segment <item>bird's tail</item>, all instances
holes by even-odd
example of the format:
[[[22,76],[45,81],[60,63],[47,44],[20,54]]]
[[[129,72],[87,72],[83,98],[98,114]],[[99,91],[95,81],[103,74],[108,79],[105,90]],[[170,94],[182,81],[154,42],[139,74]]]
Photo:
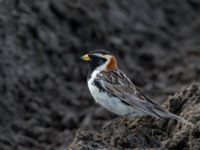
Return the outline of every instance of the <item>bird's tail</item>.
[[[174,119],[178,121],[186,124],[190,126],[194,126],[194,124],[181,117],[169,112],[168,111],[168,115],[166,117]]]
[[[158,111],[160,112],[158,113],[160,117],[161,115],[162,119],[163,117],[168,118],[174,119],[185,124],[186,124],[190,126],[194,126],[194,124],[181,117],[174,114],[170,112],[165,111],[165,112]]]

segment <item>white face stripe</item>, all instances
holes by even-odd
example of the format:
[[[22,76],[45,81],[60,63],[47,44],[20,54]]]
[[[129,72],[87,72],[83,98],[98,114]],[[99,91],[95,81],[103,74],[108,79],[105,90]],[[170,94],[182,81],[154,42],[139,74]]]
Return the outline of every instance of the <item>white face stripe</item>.
[[[96,53],[92,55],[96,55],[96,56],[104,58],[109,59],[113,56],[108,54],[102,54]]]

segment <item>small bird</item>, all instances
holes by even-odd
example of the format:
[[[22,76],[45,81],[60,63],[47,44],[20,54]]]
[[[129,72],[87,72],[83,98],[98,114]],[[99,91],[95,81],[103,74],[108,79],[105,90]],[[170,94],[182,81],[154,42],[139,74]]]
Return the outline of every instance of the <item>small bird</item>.
[[[193,125],[193,124],[181,117],[169,112],[163,108],[157,103],[145,96],[133,83],[118,67],[117,61],[114,55],[107,51],[103,50],[96,50],[82,56],[81,59],[88,63],[90,70],[87,81],[89,89],[95,101],[104,107],[108,110],[118,115],[123,116],[133,117],[144,116],[149,115],[159,119],[171,118],[189,125]]]

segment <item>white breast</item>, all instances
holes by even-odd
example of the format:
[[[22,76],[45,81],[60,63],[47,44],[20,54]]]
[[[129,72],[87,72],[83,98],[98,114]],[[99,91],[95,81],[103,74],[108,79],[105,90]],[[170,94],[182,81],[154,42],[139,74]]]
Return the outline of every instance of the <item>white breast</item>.
[[[129,106],[128,106],[123,103],[118,99],[114,97],[109,97],[106,93],[102,92],[100,92],[98,88],[91,83],[93,82],[96,75],[101,71],[97,70],[93,72],[90,79],[88,81],[88,86],[91,93],[96,102],[98,103],[110,111],[115,113],[119,115],[123,115],[128,114],[132,112],[133,112],[133,108]]]

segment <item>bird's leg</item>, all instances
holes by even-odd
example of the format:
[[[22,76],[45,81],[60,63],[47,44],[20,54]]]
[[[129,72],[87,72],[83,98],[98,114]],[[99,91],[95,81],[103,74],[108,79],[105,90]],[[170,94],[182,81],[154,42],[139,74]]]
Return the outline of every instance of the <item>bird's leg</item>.
[[[129,113],[121,117],[120,122],[121,123],[125,123],[130,119],[128,118],[132,118],[140,116],[138,113],[132,112],[133,113]]]
[[[118,121],[116,120],[121,119],[121,115],[120,117],[118,117],[107,122],[106,123],[105,125],[104,123],[103,129],[107,127],[109,125],[115,121]]]
[[[121,117],[120,118],[120,123],[126,123],[128,121],[128,117],[129,116],[125,115]]]
[[[129,113],[123,116],[121,116],[107,122],[103,127],[104,129],[106,127],[115,121],[118,121],[120,118],[120,123],[126,123],[127,122],[129,118],[140,116],[140,115],[137,114],[139,113],[136,113],[132,112],[134,113]]]

